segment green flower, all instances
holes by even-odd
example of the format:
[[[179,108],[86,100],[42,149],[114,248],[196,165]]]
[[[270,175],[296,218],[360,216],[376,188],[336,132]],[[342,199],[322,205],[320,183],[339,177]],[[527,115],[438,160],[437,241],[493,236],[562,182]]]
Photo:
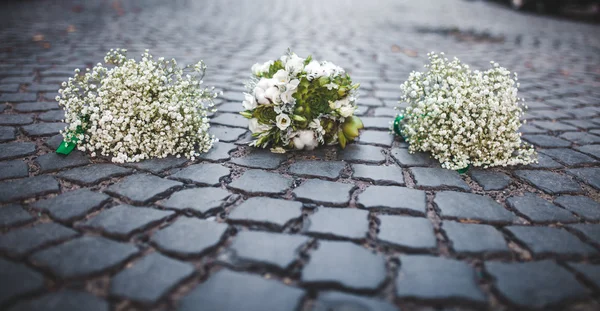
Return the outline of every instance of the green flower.
[[[253,113],[253,117],[258,118],[259,122],[265,124],[269,124],[275,121],[277,114],[272,106],[260,106],[255,109]]]

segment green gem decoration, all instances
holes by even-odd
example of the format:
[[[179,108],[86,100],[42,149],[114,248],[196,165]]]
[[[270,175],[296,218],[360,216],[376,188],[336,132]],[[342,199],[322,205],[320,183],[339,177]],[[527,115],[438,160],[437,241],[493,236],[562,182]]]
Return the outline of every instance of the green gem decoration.
[[[469,170],[470,166],[471,165],[467,165],[467,166],[461,169],[460,169],[456,171],[460,174],[464,174]]]
[[[401,131],[401,122],[404,118],[404,115],[400,114],[398,114],[393,123],[393,129],[396,134],[400,136],[402,136]]]
[[[73,136],[70,142],[66,142],[63,138],[63,140],[59,146],[56,151],[56,153],[66,155],[70,154],[75,148],[77,144],[78,140],[76,136]],[[78,125],[76,132],[75,132],[77,135],[85,133],[84,132]]]

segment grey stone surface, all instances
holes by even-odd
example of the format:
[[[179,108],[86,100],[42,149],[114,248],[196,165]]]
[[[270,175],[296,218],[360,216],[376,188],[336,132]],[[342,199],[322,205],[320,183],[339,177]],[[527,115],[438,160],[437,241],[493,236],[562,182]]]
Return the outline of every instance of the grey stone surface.
[[[461,178],[458,172],[440,168],[411,168],[410,171],[414,177],[417,187],[428,188],[455,188],[468,191],[470,188]]]
[[[193,188],[180,191],[173,194],[167,199],[161,202],[160,205],[166,208],[178,210],[190,210],[194,212],[202,214],[211,213],[221,210],[230,194],[225,190],[218,188]]]
[[[368,212],[363,210],[346,208],[335,208],[319,207],[315,213],[309,216],[307,232],[319,236],[331,236],[340,238],[357,239],[365,239],[369,228]]]
[[[21,160],[12,160],[10,161],[6,161],[0,162],[0,180],[7,179],[28,177],[28,165]]]
[[[15,114],[9,115],[5,114],[1,114],[3,115],[0,115],[0,125],[21,125],[30,124],[34,121],[33,120],[31,115]]]
[[[224,126],[211,126],[210,130],[208,130],[220,140],[218,141],[229,142],[233,142],[239,139],[241,135],[242,135],[247,132],[247,130],[238,128],[232,128]]]
[[[245,201],[231,211],[227,218],[229,221],[253,224],[264,224],[273,225],[279,228],[283,227],[285,224],[294,219],[300,218],[301,214],[302,204],[298,202],[262,197],[253,197]]]
[[[92,185],[111,178],[127,175],[133,172],[133,169],[125,168],[111,164],[100,163],[82,167],[76,168],[64,171],[57,174],[58,177],[78,184],[87,185]]]
[[[569,177],[555,172],[531,170],[520,170],[515,172],[516,176],[528,182],[537,188],[547,193],[551,194],[574,193],[578,193],[582,192],[581,186]]]
[[[51,111],[43,112],[38,115],[38,119],[42,121],[51,122],[56,122],[63,121],[65,118],[65,112],[62,110],[53,110]]]
[[[303,176],[316,177],[321,177],[331,179],[335,179],[339,177],[342,171],[345,167],[345,163],[337,161],[313,161],[306,160],[302,161],[298,161],[292,164],[288,169],[291,174]]]
[[[186,182],[190,182],[202,185],[215,186],[219,184],[220,180],[224,177],[229,176],[231,170],[228,168],[219,164],[209,163],[204,163],[200,164],[195,164],[184,168],[169,176],[169,178],[178,180]]]
[[[42,274],[31,269],[22,263],[18,263],[1,258],[0,259],[0,304],[3,304],[13,298],[27,294],[42,288],[44,284],[44,279]]]
[[[521,263],[485,262],[485,268],[488,273],[495,278],[495,287],[501,295],[517,307],[542,308],[548,307],[561,302],[567,299],[582,298],[588,295],[588,291],[585,287],[578,283],[574,276],[563,268],[552,261],[548,260],[533,262]]]
[[[191,264],[178,261],[155,252],[145,256],[131,266],[114,276],[111,281],[110,289],[110,293],[114,295],[149,304],[154,303],[165,295],[183,280],[192,275],[195,267]]]
[[[51,110],[55,109],[59,109],[58,103],[54,102],[25,102],[23,103],[14,104],[13,107],[14,110],[20,112],[37,112]]]
[[[572,213],[555,205],[532,193],[526,193],[522,196],[514,196],[507,199],[506,201],[509,206],[523,214],[528,219],[536,223],[548,223],[563,222],[561,223],[577,222],[578,220]]]
[[[391,147],[394,139],[394,136],[387,131],[364,130],[360,134],[359,139],[359,143],[363,144],[380,145],[386,147]]]
[[[31,221],[35,219],[19,205],[15,204],[11,204],[0,207],[0,228],[4,228],[13,226],[17,226]]]
[[[592,156],[596,158],[600,158],[600,144],[597,144],[593,145],[587,145],[575,147],[575,149],[577,149],[579,151]]]
[[[432,224],[428,219],[419,217],[400,216],[394,215],[382,215],[378,217],[380,221],[378,239],[385,242],[393,245],[411,249],[430,250],[435,248],[438,243],[434,234],[434,229]]]
[[[541,256],[550,254],[571,255],[578,255],[585,256],[594,255],[598,253],[594,248],[586,244],[574,235],[561,228],[545,227],[515,226],[505,227],[510,233],[514,235],[516,239],[525,245],[537,256]]]
[[[30,125],[26,125],[22,127],[22,129],[26,135],[34,137],[45,136],[49,136],[57,134],[66,127],[67,124],[60,122],[50,122],[46,123],[39,123]]]
[[[182,183],[146,174],[135,174],[127,177],[121,181],[110,186],[107,190],[107,192],[123,197],[127,198],[133,202],[142,204],[150,201],[182,185]]]
[[[53,177],[46,175],[38,176],[8,181],[0,182],[0,202],[8,202],[30,198],[41,195],[58,192],[59,190],[59,184]]]
[[[35,153],[36,147],[34,143],[28,142],[12,142],[10,143],[0,144],[0,160],[4,160],[9,159],[26,156]]]
[[[305,245],[310,239],[304,236],[283,234],[255,231],[240,231],[235,237],[232,244],[229,248],[233,255],[235,264],[243,267],[248,264],[269,265],[282,269],[288,268],[295,260],[299,259],[299,253],[301,246]]]
[[[247,171],[240,177],[229,184],[230,188],[250,194],[274,194],[283,193],[292,186],[292,178],[281,175],[277,173],[268,172],[260,170],[253,169]]]
[[[595,135],[585,132],[568,132],[561,135],[559,136],[562,138],[577,144],[579,145],[592,144],[596,144],[600,143],[600,136]]]
[[[485,301],[485,297],[477,285],[477,277],[474,269],[467,264],[463,262],[451,259],[420,255],[400,256],[400,267],[396,281],[396,293],[399,297],[406,298],[427,299],[442,300],[447,299],[464,300],[477,302],[481,302]]]
[[[585,219],[592,220],[600,220],[600,203],[599,203],[588,197],[582,196],[567,196],[561,196],[555,199],[554,202],[555,203]]]
[[[84,236],[38,252],[31,256],[31,259],[35,264],[46,267],[55,275],[62,278],[68,278],[92,275],[115,266],[121,263],[137,253],[139,250],[134,245],[117,242],[100,237],[90,236]]]
[[[507,252],[509,251],[507,244],[501,233],[493,227],[489,225],[477,224],[468,224],[452,221],[444,221],[442,224],[442,228],[452,244],[452,249],[457,252],[462,253],[474,253],[472,254]]]
[[[441,216],[445,218],[471,220],[484,221],[484,222],[505,224],[514,222],[517,218],[514,214],[504,208],[489,197],[473,194],[463,193],[451,191],[444,191],[436,193],[434,203],[440,211]]]
[[[522,138],[526,141],[536,146],[544,148],[553,148],[570,147],[572,142],[557,137],[546,135],[523,135]]]
[[[14,256],[22,256],[27,254],[34,250],[44,246],[52,244],[69,239],[77,235],[79,233],[71,229],[55,223],[41,223],[31,227],[19,228],[1,235],[0,236],[0,250],[8,253]]]
[[[393,148],[391,151],[391,155],[398,164],[403,167],[422,166],[439,166],[439,163],[435,159],[431,158],[429,154],[425,153],[415,153],[413,154],[409,153],[408,149],[402,148]]]
[[[585,224],[582,223],[578,224],[572,224],[567,227],[577,230],[575,231],[577,231],[582,233],[587,239],[591,239],[593,241],[597,244],[600,244],[600,224]]]
[[[216,246],[227,229],[227,225],[215,222],[192,218],[183,217],[178,219],[172,224],[158,231],[152,236],[151,241],[163,252],[183,256],[199,255],[211,250],[215,246]]]
[[[93,192],[87,189],[80,189],[64,193],[52,198],[35,202],[32,207],[43,210],[48,212],[53,219],[67,222],[85,217],[89,213],[102,206],[102,205],[111,199],[108,195],[101,193]]]
[[[143,229],[157,224],[174,214],[172,211],[166,211],[143,207],[136,207],[128,205],[119,205],[104,210],[94,217],[87,220],[79,224],[80,227],[91,228],[102,231],[106,234],[122,237],[127,237],[136,232]]]
[[[380,286],[386,277],[384,257],[373,253],[369,250],[357,245],[347,242],[319,241],[318,249],[311,253],[309,261],[305,266],[302,272],[302,282],[309,284],[338,284],[344,287],[355,289],[373,290]],[[349,271],[360,271],[360,273],[346,273]]]
[[[248,126],[248,120],[242,116],[238,114],[224,113],[221,114],[211,119],[211,124],[215,124],[227,126],[243,128],[247,128]]]
[[[354,144],[346,145],[346,148],[338,152],[338,159],[343,160],[350,162],[366,163],[377,164],[385,162],[385,157],[380,147],[365,145]]]
[[[252,149],[250,153],[243,157],[237,158],[233,158],[230,162],[243,166],[253,168],[272,169],[276,168],[284,162],[287,158],[285,155],[281,154],[272,153],[268,150],[256,149]]]
[[[150,159],[135,163],[128,164],[127,165],[135,168],[139,170],[149,171],[150,173],[157,174],[162,172],[166,170],[181,166],[188,161],[184,156],[179,158],[172,156],[164,158],[156,158]]]
[[[79,311],[84,305],[86,311],[109,311],[109,303],[106,301],[98,297],[86,292],[67,289],[64,289],[59,291],[47,294],[38,298],[30,299],[19,302],[7,310],[14,311]]]
[[[532,163],[525,166],[524,167],[524,168],[545,169],[554,169],[561,168],[564,166],[563,165],[555,161],[550,157],[542,153],[538,153],[538,163]]]
[[[496,172],[487,170],[470,170],[469,175],[470,173],[471,178],[477,182],[483,189],[487,191],[496,190],[502,190],[506,188],[511,183],[511,178],[505,174],[500,172]]]
[[[53,152],[42,155],[38,157],[35,161],[39,166],[42,173],[54,171],[73,167],[82,166],[91,163],[88,157],[82,152],[76,150],[68,155],[64,155]]]
[[[394,165],[386,166],[359,164],[353,164],[352,167],[353,172],[352,177],[356,179],[369,181],[375,184],[380,185],[404,185],[405,183],[402,169]]]
[[[16,130],[14,127],[4,126],[0,126],[0,142],[4,142],[14,140],[16,136]]]
[[[600,288],[600,265],[581,263],[568,263],[568,265],[579,273],[584,279],[593,284],[598,288]]]
[[[228,160],[231,158],[230,153],[238,147],[232,143],[220,142],[216,142],[210,150],[206,153],[201,154],[197,157],[200,159],[216,162]]]
[[[393,311],[398,309],[395,306],[388,302],[371,298],[338,292],[327,291],[329,292],[320,293],[313,305],[312,311],[340,311],[344,310],[377,311]]]
[[[230,271],[226,269],[222,269],[209,277],[209,279],[195,288],[185,296],[182,299],[177,310],[184,311],[190,311],[197,310],[199,306],[203,306],[203,310],[218,311],[237,311],[241,310],[250,311],[279,310],[295,309],[299,306],[300,301],[304,294],[304,291],[296,287],[283,286],[275,280],[269,280],[257,275]]]
[[[295,197],[301,201],[306,201],[321,204],[326,204],[340,206],[347,204],[350,199],[350,192],[356,187],[353,185],[344,183],[327,181],[321,180],[311,179],[306,181],[297,188],[293,190]]]
[[[553,149],[544,149],[540,151],[545,154],[566,165],[570,166],[586,164],[592,164],[597,162],[596,160],[582,153],[566,148],[557,148]]]
[[[591,168],[585,168],[573,169],[567,170],[568,173],[574,176],[578,179],[582,181],[596,189],[600,189],[600,167],[593,167]]]
[[[365,129],[367,129],[388,130],[390,125],[390,119],[385,117],[362,117],[361,119],[363,123]]]
[[[360,207],[370,209],[379,209],[397,212],[405,212],[417,215],[424,215],[426,212],[426,196],[424,191],[402,187],[390,186],[369,186],[365,191],[359,194],[357,200],[357,205]]]

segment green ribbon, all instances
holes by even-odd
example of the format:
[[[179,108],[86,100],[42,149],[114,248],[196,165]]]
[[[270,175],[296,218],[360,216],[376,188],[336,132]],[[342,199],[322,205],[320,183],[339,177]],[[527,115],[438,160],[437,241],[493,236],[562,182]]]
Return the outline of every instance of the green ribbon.
[[[404,115],[402,114],[398,114],[393,123],[393,129],[396,134],[400,136],[402,136],[401,131],[401,122],[404,118]]]
[[[463,174],[467,172],[469,170],[470,166],[471,165],[467,165],[467,166],[461,169],[459,169],[456,171],[460,174]]]
[[[59,146],[56,151],[56,153],[66,155],[70,154],[75,148],[77,144],[78,140],[77,135],[82,134],[83,134],[83,129],[82,131],[81,127],[77,127],[77,129],[74,136],[71,137],[71,142],[66,142],[63,138],[63,140]]]

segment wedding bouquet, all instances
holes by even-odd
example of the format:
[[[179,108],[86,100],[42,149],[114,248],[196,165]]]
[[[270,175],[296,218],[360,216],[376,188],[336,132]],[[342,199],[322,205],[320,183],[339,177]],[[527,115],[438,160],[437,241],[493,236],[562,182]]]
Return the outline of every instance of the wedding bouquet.
[[[249,119],[249,128],[254,138],[250,145],[263,148],[270,146],[272,151],[280,153],[290,149],[302,149],[311,150],[320,145],[339,144],[343,148],[359,135],[359,129],[364,128],[361,120],[353,115],[356,109],[356,104],[358,84],[353,84],[349,75],[341,68],[329,62],[319,62],[309,57],[305,59],[289,52],[278,60],[252,66],[253,78],[246,84],[248,91],[242,104],[244,109],[240,114]]]
[[[126,50],[117,49],[109,51],[104,59],[106,64],[115,65],[109,69],[100,63],[80,76],[79,70],[75,69],[75,75],[63,84],[56,99],[65,110],[66,122],[70,123],[62,133],[64,140],[56,152],[67,154],[76,147],[82,151],[89,151],[92,157],[99,155],[111,156],[114,163],[134,162],[153,157],[163,158],[168,155],[185,156],[191,159],[212,147],[215,138],[208,133],[209,125],[207,113],[213,111],[214,99],[217,95],[212,89],[201,88],[206,65],[202,62],[183,68],[179,67],[174,59],[166,60],[161,57],[156,60],[146,51],[139,62],[126,58]]]
[[[521,125],[524,103],[517,96],[517,74],[512,80],[510,71],[491,61],[492,68],[484,72],[471,70],[457,59],[450,61],[441,54],[430,53],[426,72],[412,72],[408,80],[401,87],[403,94],[401,100],[408,103],[408,107],[398,115],[393,124],[393,130],[407,141],[411,152],[423,151],[431,152],[432,156],[441,162],[444,168],[457,170],[466,169],[469,165],[487,167],[526,164],[536,161],[534,149],[521,141],[521,135],[518,131]]]

